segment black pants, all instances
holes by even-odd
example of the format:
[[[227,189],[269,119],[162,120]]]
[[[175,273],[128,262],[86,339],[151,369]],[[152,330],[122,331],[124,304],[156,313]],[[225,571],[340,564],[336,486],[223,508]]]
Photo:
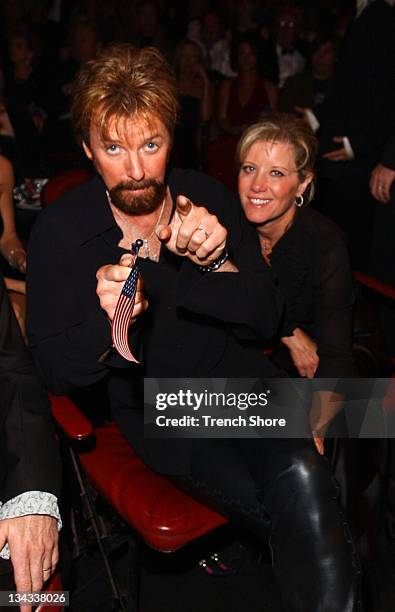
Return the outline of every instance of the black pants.
[[[174,478],[176,484],[193,496],[229,518],[242,524],[262,539],[268,540],[272,553],[273,570],[279,585],[286,612],[353,612],[361,610],[359,598],[359,564],[345,520],[340,511],[337,499],[339,489],[332,477],[326,459],[319,456],[310,440],[224,439],[194,439],[191,475]]]

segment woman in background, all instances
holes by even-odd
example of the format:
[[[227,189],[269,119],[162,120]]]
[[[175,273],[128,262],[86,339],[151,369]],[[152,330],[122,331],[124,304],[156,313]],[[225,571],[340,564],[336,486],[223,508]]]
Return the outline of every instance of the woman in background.
[[[232,46],[231,55],[232,63],[237,71],[237,77],[223,81],[220,87],[219,94],[218,122],[221,129],[225,134],[238,138],[246,127],[259,119],[260,115],[266,111],[276,109],[277,101],[277,86],[262,75],[259,64],[261,57],[261,42],[258,35],[250,34],[241,35]]]
[[[18,237],[15,222],[13,199],[14,176],[11,163],[4,156],[0,155],[0,253],[12,268],[14,268],[23,273],[26,271],[26,252],[21,241]]]
[[[13,195],[14,177],[11,163],[4,157],[0,155],[0,253],[5,261],[1,262],[0,267],[7,271],[8,266],[15,269],[20,273],[24,274],[26,270],[26,252],[21,241],[18,236],[15,223],[13,199]],[[5,284],[9,293],[9,298],[20,326],[23,334],[25,334],[25,281],[7,277],[5,277]],[[11,273],[9,267],[7,272]]]
[[[217,139],[210,143],[207,156],[207,172],[212,176],[224,182],[230,190],[237,191],[237,180],[236,173],[232,172],[238,140],[244,129],[249,125],[259,120],[260,116],[265,112],[276,109],[277,101],[277,86],[262,75],[260,69],[260,64],[262,48],[262,41],[259,36],[252,33],[241,35],[233,45],[231,53],[232,63],[238,74],[237,78],[227,79],[220,84],[218,95],[217,123],[222,133]]]
[[[198,169],[202,162],[202,142],[204,138],[204,132],[212,115],[213,95],[213,89],[203,63],[202,51],[195,41],[185,39],[179,44],[176,54],[175,66],[179,95],[180,110],[178,123],[176,127],[172,160],[174,165],[183,168],[191,168]]]

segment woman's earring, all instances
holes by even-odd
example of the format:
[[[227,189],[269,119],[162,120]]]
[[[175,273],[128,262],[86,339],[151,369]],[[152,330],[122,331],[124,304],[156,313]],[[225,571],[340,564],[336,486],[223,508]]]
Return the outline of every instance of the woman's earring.
[[[295,198],[295,202],[296,206],[301,207],[303,206],[304,202],[304,200],[303,195],[300,195]]]

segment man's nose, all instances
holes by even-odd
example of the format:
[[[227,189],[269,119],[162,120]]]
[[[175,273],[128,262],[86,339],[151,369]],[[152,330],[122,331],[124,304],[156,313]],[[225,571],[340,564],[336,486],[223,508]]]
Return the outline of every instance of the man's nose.
[[[127,157],[125,163],[125,168],[127,176],[131,179],[135,181],[139,181],[143,180],[145,175],[143,162],[140,157],[138,153],[130,153]]]

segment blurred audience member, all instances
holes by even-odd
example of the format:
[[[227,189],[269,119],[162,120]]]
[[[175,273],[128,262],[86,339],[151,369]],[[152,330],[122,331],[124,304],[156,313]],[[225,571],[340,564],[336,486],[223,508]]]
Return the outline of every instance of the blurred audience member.
[[[289,3],[279,7],[275,20],[274,31],[274,37],[269,40],[266,55],[266,73],[269,78],[278,83],[281,88],[288,78],[303,71],[306,64],[306,60],[299,48],[300,44],[298,37],[303,21],[303,11],[301,7],[294,4]]]
[[[374,220],[372,244],[369,266],[369,272],[378,279],[395,287],[395,247],[393,235],[395,227],[395,121],[382,151],[379,163],[374,167],[370,179],[370,190],[375,201],[374,212]],[[387,343],[390,349],[390,354],[395,356],[395,325],[394,308],[389,304],[383,303],[380,309],[380,315],[382,326],[385,332]]]
[[[25,18],[25,0],[3,0],[0,4],[0,9],[1,21],[4,25],[6,29],[8,29]]]
[[[22,274],[26,273],[26,252],[22,243],[18,236],[15,223],[13,197],[14,177],[11,163],[4,157],[0,155],[0,253],[3,259],[0,262],[0,268],[6,276],[5,283],[9,293],[9,298],[23,335],[25,336],[25,295],[26,289]]]
[[[277,86],[263,75],[261,62],[262,48],[262,41],[259,36],[252,33],[241,35],[232,46],[232,64],[239,74],[236,78],[224,80],[220,85],[218,99],[217,118],[218,126],[222,132],[219,137],[209,144],[207,155],[207,172],[212,176],[226,183],[229,189],[236,191],[237,187],[237,176],[235,160],[235,156],[238,139],[245,128],[259,119],[260,115],[266,111],[275,110],[277,101]]]
[[[39,60],[45,70],[52,70],[56,67],[59,57],[59,52],[61,43],[60,28],[59,24],[48,19],[48,8],[50,3],[46,0],[27,0],[27,16],[28,20],[33,26],[40,40],[40,48],[41,52]]]
[[[202,23],[204,15],[208,12],[209,8],[209,0],[189,0],[189,17],[187,29],[187,37],[191,39],[199,39],[201,34]]]
[[[40,136],[30,111],[24,111],[11,103],[4,98],[4,89],[3,91],[4,80],[0,69],[0,149],[3,155],[9,159],[12,164],[17,184],[23,182],[26,177],[38,176],[41,172],[42,166]]]
[[[43,137],[50,164],[67,164],[66,155],[78,155],[78,149],[75,143],[70,122],[70,103],[73,92],[73,81],[80,67],[88,61],[94,59],[101,49],[102,45],[98,30],[94,22],[80,17],[73,20],[70,26],[68,38],[68,46],[64,51],[64,57],[62,61],[54,84],[52,98],[52,112]]]
[[[42,130],[46,114],[45,105],[46,101],[45,78],[38,68],[37,63],[40,47],[40,43],[37,33],[28,23],[18,23],[9,32],[9,50],[10,68],[5,73],[4,95],[12,104],[14,108],[21,112],[30,114],[38,131]]]
[[[208,123],[212,115],[213,89],[203,63],[203,57],[200,47],[193,41],[185,39],[179,44],[176,54],[175,66],[178,88],[180,109],[178,122],[175,131],[174,147],[172,154],[173,164],[178,167],[198,169],[201,165],[202,143],[202,127]]]
[[[333,39],[327,37],[323,38],[317,38],[312,45],[311,50],[311,64],[309,68],[302,73],[289,77],[286,81],[280,92],[278,107],[280,111],[288,113],[296,113],[300,112],[301,108],[307,107],[317,111],[317,108],[322,104],[331,88],[336,58],[336,47]]]
[[[95,24],[88,20],[82,18],[74,21],[71,25],[69,32],[69,48],[61,69],[63,77],[62,92],[65,97],[69,100],[73,90],[73,80],[79,69],[85,62],[95,58],[101,49],[101,43],[99,33]],[[67,110],[69,105],[67,101]]]
[[[17,234],[14,213],[13,196],[14,178],[12,165],[4,156],[0,155],[0,253],[11,267],[23,273],[26,271],[26,252]]]
[[[275,110],[277,102],[277,87],[262,75],[260,63],[262,53],[260,37],[253,34],[245,34],[237,39],[232,48],[232,65],[237,72],[237,77],[223,81],[220,86],[219,95],[218,122],[220,127],[225,134],[238,137],[248,125],[256,121],[263,112],[270,110]]]
[[[137,47],[141,48],[149,46],[155,47],[161,51],[168,61],[172,61],[173,57],[173,50],[170,42],[161,24],[161,14],[156,0],[142,0],[136,5],[135,20],[135,32],[132,41]]]
[[[375,205],[369,190],[369,179],[372,171],[379,162],[394,120],[395,104],[395,9],[385,0],[374,0],[363,8],[358,11],[345,40],[335,72],[332,88],[319,113],[320,128],[318,134],[320,143],[321,159],[319,174],[318,202],[320,210],[335,220],[348,234],[353,267],[365,269],[367,265]]]
[[[236,75],[232,69],[230,63],[230,43],[231,37],[230,33],[227,29],[224,14],[218,9],[210,9],[202,19],[200,28],[196,28],[194,32],[189,32],[189,37],[196,41],[202,49],[204,56],[206,62],[214,80],[220,80],[225,77],[231,77]]]
[[[393,190],[395,178],[395,129],[393,129],[388,140],[385,144],[381,156],[381,161],[373,169],[370,180],[370,189],[373,197],[379,202],[387,205],[393,198]]]
[[[236,3],[234,14],[232,18],[233,23],[232,28],[233,33],[237,35],[249,32],[257,32],[258,28],[258,23],[256,18],[257,8],[257,0],[241,0]]]

